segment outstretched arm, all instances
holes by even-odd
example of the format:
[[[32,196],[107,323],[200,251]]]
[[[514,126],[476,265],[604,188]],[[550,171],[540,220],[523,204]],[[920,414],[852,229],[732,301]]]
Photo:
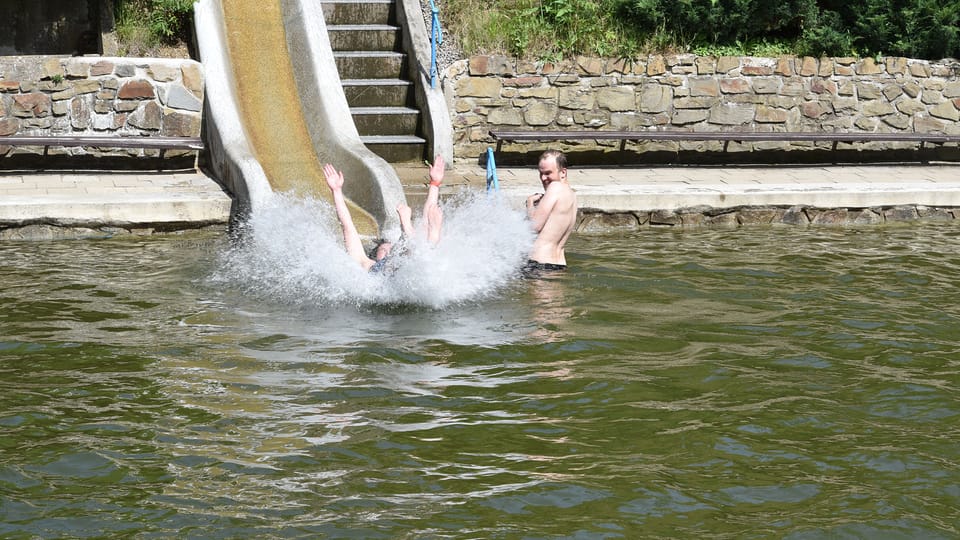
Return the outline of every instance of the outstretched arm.
[[[335,209],[342,228],[345,248],[349,256],[359,263],[366,271],[374,263],[366,255],[363,248],[362,241],[353,221],[342,190],[344,179],[342,172],[338,171],[330,164],[326,164],[324,168],[327,184],[331,190]]]
[[[427,198],[424,205],[423,213],[427,216],[429,207],[438,205],[439,199],[439,191],[443,181],[445,172],[443,156],[437,155],[434,162],[429,169],[429,182]]]
[[[410,239],[414,234],[414,228],[412,222],[412,212],[409,206],[404,203],[400,203],[397,207],[397,211],[403,234]]]

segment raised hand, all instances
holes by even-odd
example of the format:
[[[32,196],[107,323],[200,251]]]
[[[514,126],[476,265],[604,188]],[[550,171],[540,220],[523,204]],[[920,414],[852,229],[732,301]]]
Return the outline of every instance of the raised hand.
[[[341,190],[344,183],[344,178],[342,172],[337,171],[333,166],[334,165],[328,163],[324,165],[324,172],[328,186],[333,191]]]
[[[443,183],[445,169],[443,157],[441,155],[437,155],[433,164],[430,166],[429,171],[430,184],[438,186]]]

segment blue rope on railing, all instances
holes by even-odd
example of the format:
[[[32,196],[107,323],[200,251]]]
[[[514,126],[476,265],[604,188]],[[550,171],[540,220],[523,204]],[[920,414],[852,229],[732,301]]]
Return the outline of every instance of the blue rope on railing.
[[[431,65],[430,70],[431,88],[436,88],[438,74],[437,57],[437,46],[442,44],[442,31],[439,18],[439,10],[435,5],[433,0],[430,0],[432,14],[431,35]]]
[[[488,193],[493,189],[495,191],[499,191],[499,185],[493,151],[492,147],[488,147],[487,151],[486,174],[486,189]]]

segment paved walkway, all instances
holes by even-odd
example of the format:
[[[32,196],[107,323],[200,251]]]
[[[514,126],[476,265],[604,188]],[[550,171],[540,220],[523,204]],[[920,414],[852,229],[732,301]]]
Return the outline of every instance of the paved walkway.
[[[632,168],[572,168],[568,176],[578,195],[581,207],[609,212],[667,210],[704,206],[727,208],[746,206],[807,206],[825,208],[858,208],[909,205],[960,207],[960,164],[757,167],[734,166],[716,167],[677,166]],[[96,223],[135,227],[139,224],[202,224],[227,223],[232,201],[216,182],[198,172],[76,173],[0,172],[0,224],[45,223],[70,226]],[[498,173],[501,189],[518,206],[526,197],[540,189],[536,168],[499,168]],[[447,173],[447,187],[467,186],[483,190],[486,171],[478,165],[458,164]],[[425,194],[426,166],[397,168],[412,205]]]
[[[861,208],[905,205],[960,206],[960,163],[917,165],[784,166],[662,167],[628,168],[570,168],[568,177],[578,196],[580,207],[610,212],[668,210],[706,206],[717,208],[732,208],[746,206],[806,206],[824,208]],[[521,202],[529,195],[541,189],[535,168],[511,168],[498,168],[499,188],[512,200]],[[469,185],[481,188],[485,185],[485,170],[478,166],[459,165],[447,174],[447,185]],[[403,175],[416,181],[404,181],[410,191],[421,189],[426,173],[422,168],[417,175]]]
[[[216,182],[199,172],[89,172],[71,173],[49,172],[2,172],[0,174],[0,224],[11,224],[27,222],[72,226],[76,225],[99,224],[134,227],[146,224],[195,224],[200,225],[226,223],[230,215],[231,199]]]

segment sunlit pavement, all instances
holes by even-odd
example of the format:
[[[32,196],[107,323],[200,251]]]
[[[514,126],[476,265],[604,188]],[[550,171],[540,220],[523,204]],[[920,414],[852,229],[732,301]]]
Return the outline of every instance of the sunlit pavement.
[[[960,163],[938,163],[918,165],[776,166],[697,166],[570,168],[568,178],[578,194],[580,206],[606,212],[666,210],[701,207],[728,208],[751,206],[804,206],[824,208],[859,208],[910,205],[960,207]],[[0,223],[31,222],[59,224],[92,223],[225,223],[230,216],[231,198],[214,180],[197,171],[181,172],[93,173],[7,172],[0,175]],[[497,169],[500,190],[513,204],[521,205],[527,196],[541,189],[534,164],[527,168],[511,167]],[[446,172],[445,194],[461,189],[484,190],[487,172],[480,165],[457,163]],[[396,167],[410,205],[419,204],[426,192],[427,168],[423,164]]]
[[[568,173],[569,181],[578,194],[580,206],[607,212],[667,210],[702,207],[729,208],[752,206],[805,206],[823,208],[859,208],[907,205],[943,206],[960,206],[960,163],[936,163],[919,165],[756,166],[713,166],[709,167],[677,166],[628,168],[620,166],[601,168],[571,168]],[[527,196],[541,189],[534,164],[526,168],[509,167],[496,169],[500,189],[514,204],[521,204]],[[447,172],[445,184],[452,189],[468,186],[477,189],[484,189],[486,170],[478,165],[457,164]],[[426,168],[400,173],[409,197],[425,190]]]

